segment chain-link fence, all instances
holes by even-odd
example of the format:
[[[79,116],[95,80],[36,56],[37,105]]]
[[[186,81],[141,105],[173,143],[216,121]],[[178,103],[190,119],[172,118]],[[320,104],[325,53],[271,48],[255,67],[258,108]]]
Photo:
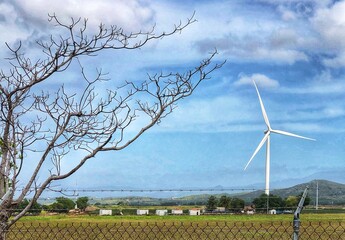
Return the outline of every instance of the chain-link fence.
[[[134,239],[143,239],[147,240],[154,239],[189,239],[193,239],[197,240],[206,239],[229,239],[234,240],[241,239],[278,239],[276,240],[292,239],[293,233],[292,223],[287,221],[275,222],[254,222],[250,223],[246,222],[220,222],[217,221],[213,222],[125,222],[108,224],[104,223],[68,223],[64,224],[48,223],[35,223],[21,222],[17,223],[9,229],[6,238],[7,240],[18,239],[52,240],[56,239],[60,240],[65,239],[73,240],[90,239],[94,240],[99,239],[117,239],[121,240]],[[303,222],[300,231],[300,239],[314,240],[323,239],[345,240],[345,221],[315,222]]]

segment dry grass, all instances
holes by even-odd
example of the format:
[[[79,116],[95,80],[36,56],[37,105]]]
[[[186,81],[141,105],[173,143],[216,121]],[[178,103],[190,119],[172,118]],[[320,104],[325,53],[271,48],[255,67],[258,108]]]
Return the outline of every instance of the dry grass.
[[[168,216],[164,217],[154,216],[90,217],[53,216],[39,217],[28,217],[23,219],[12,227],[6,239],[73,239],[124,239],[225,239],[292,239],[293,230],[292,225],[292,215],[279,215],[275,216],[261,215],[248,216],[242,215],[228,215],[224,216]],[[301,216],[302,227],[301,225],[300,239],[345,239],[345,215],[321,214],[323,215],[308,214]]]

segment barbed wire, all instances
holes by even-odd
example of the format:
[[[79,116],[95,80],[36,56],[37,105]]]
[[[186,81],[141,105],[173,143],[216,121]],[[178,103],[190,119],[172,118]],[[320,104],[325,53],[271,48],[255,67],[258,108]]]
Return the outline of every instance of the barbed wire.
[[[193,188],[187,189],[177,188],[175,189],[63,189],[57,190],[47,189],[44,191],[61,192],[112,192],[215,192],[220,191],[218,192],[230,191],[234,192],[237,191],[241,192],[248,191],[256,191],[260,190],[265,191],[261,189],[249,188]],[[22,191],[22,189],[17,189],[14,191]],[[32,192],[35,189],[31,189]]]
[[[260,189],[244,188],[224,188],[218,189],[220,188],[207,188],[203,189],[199,188],[201,189],[74,189],[76,190],[68,189],[62,191],[67,192],[207,192],[226,191],[255,191]]]

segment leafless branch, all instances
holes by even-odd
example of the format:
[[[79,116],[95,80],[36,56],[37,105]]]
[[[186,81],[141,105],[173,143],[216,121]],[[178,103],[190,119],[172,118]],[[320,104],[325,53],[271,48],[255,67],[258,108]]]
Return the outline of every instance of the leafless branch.
[[[210,78],[211,73],[223,66],[224,62],[213,64],[217,51],[212,52],[209,56],[192,69],[187,69],[184,73],[174,72],[149,75],[147,80],[142,82],[128,81],[118,88],[107,89],[106,95],[98,95],[97,88],[100,82],[109,80],[106,73],[99,69],[93,78],[89,77],[79,59],[86,56],[95,56],[99,51],[126,49],[130,50],[140,48],[150,41],[161,39],[180,32],[195,21],[194,15],[184,23],[180,22],[170,32],[155,33],[155,28],[146,32],[128,33],[116,26],[107,27],[102,23],[95,34],[89,35],[86,19],[72,19],[67,23],[62,21],[53,13],[48,19],[64,33],[56,37],[51,35],[47,41],[36,41],[43,54],[43,58],[35,61],[21,52],[22,43],[15,47],[7,46],[12,55],[7,59],[12,66],[8,74],[0,70],[0,125],[0,153],[1,157],[0,170],[0,196],[4,196],[11,187],[16,189],[24,166],[29,163],[35,165],[30,177],[16,198],[13,193],[8,200],[0,203],[0,209],[5,209],[9,214],[11,208],[22,201],[28,194],[33,194],[33,199],[26,208],[10,220],[6,219],[6,226],[10,226],[26,213],[32,205],[52,183],[70,176],[81,168],[88,160],[105,151],[119,151],[127,147],[153,126],[172,113],[179,101],[191,95],[201,82]],[[80,65],[81,91],[71,93],[62,82],[55,92],[44,88],[44,83],[51,81],[53,75],[67,70],[74,59]],[[125,133],[135,124],[139,116],[148,120],[132,137]],[[63,161],[68,161],[71,166],[67,171],[61,167]],[[39,177],[42,172],[49,173],[47,178],[39,182]],[[74,153],[78,153],[79,158],[71,157]],[[49,162],[51,168],[45,169]]]

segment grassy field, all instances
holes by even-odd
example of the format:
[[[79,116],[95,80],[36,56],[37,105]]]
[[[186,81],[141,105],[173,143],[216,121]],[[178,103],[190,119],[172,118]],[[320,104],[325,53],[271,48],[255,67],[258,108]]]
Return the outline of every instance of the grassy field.
[[[76,216],[66,215],[23,217],[10,231],[6,239],[79,239],[151,239],[264,239],[292,239],[293,230],[292,226],[293,214],[283,215],[257,215],[219,215],[185,216]],[[345,239],[345,214],[301,214],[301,226],[300,239]]]
[[[60,214],[52,216],[47,215],[35,216],[30,216],[21,218],[20,222],[41,223],[47,222],[54,223],[86,223],[84,222],[93,223],[101,223],[108,222],[106,223],[127,222],[197,222],[278,222],[292,222],[293,218],[293,214],[268,215],[264,214],[244,215],[241,214],[237,215],[210,215],[192,216],[186,215],[178,216],[180,215],[157,216],[156,215],[142,216],[133,215],[127,216],[99,216],[77,215],[68,215]],[[300,216],[301,222],[306,221],[327,221],[325,222],[334,221],[345,221],[345,214],[301,214]]]

